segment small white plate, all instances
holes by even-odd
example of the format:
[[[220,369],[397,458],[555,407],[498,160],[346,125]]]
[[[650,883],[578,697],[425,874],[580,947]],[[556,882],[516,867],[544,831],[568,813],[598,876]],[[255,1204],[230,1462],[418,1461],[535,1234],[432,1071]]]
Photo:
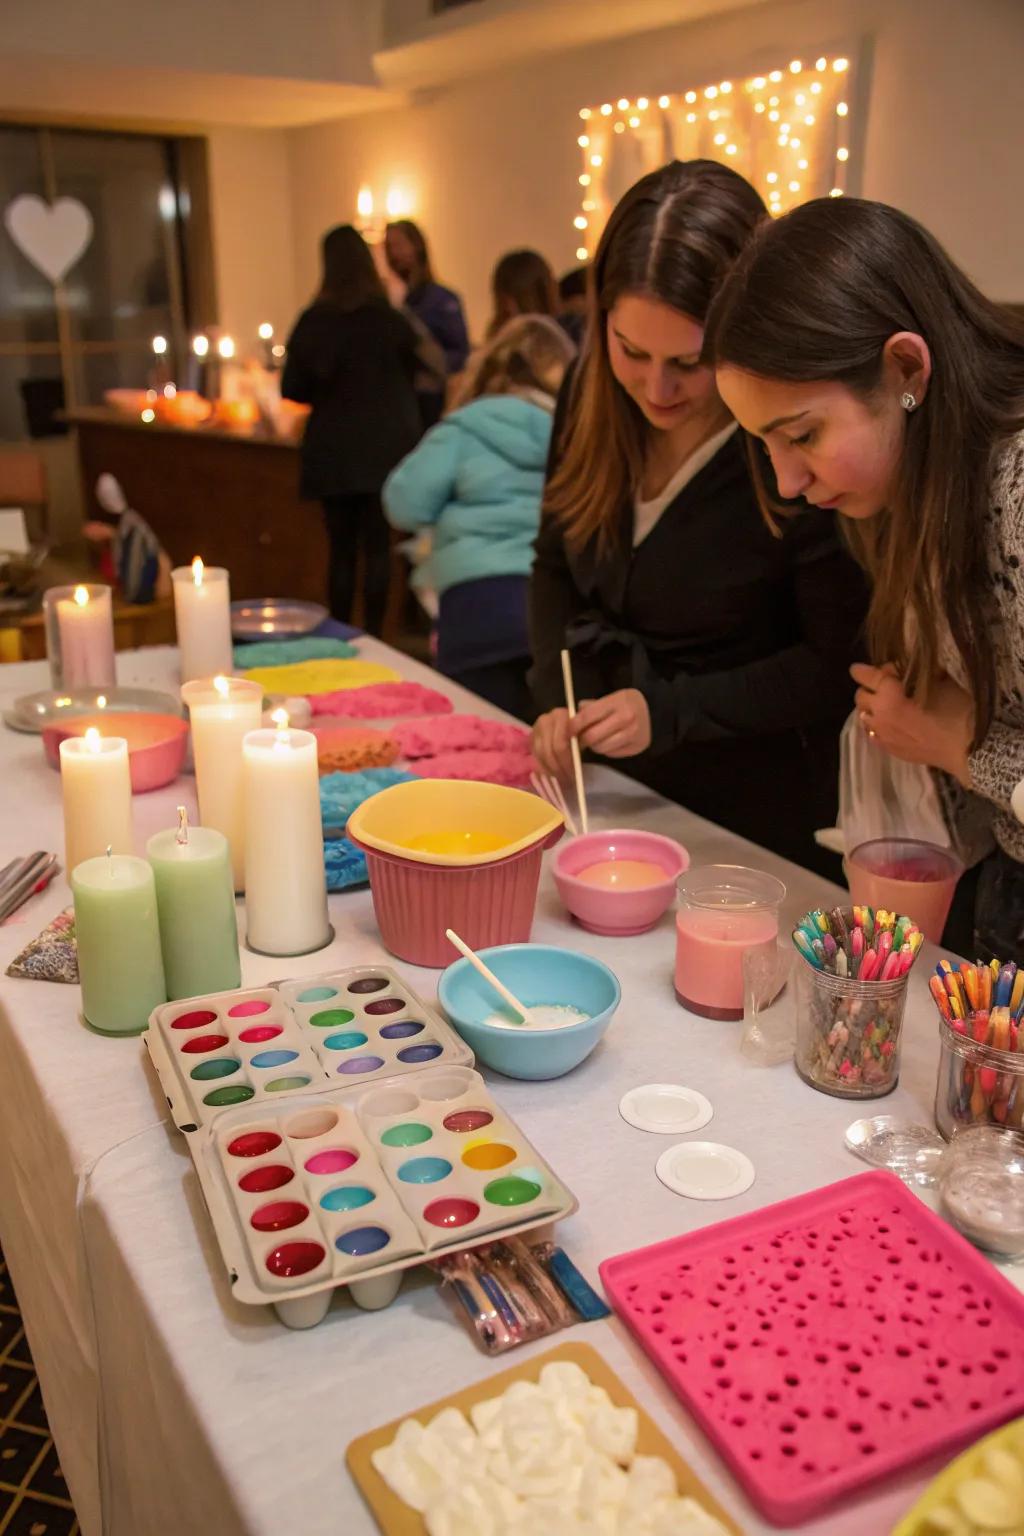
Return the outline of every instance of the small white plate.
[[[677,1084],[655,1083],[636,1087],[628,1091],[620,1101],[619,1112],[623,1119],[636,1128],[650,1132],[664,1134],[679,1134],[699,1130],[713,1118],[713,1108],[705,1096],[694,1090]]]
[[[656,1172],[659,1179],[671,1190],[688,1198],[706,1200],[722,1200],[738,1195],[751,1187],[755,1178],[754,1166],[743,1153],[725,1145],[707,1141],[698,1141],[679,1144],[665,1151],[657,1161]]]

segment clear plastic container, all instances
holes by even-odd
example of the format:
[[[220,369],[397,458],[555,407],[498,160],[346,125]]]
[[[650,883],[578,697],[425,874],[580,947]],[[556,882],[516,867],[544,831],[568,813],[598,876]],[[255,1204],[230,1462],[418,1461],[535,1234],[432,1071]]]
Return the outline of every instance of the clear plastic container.
[[[1014,1259],[1024,1256],[1024,1132],[977,1124],[958,1131],[941,1162],[940,1191],[943,1213],[969,1241],[1001,1257]]]
[[[964,866],[951,850],[922,840],[884,838],[863,843],[847,855],[845,871],[853,902],[908,915],[932,943],[940,943],[956,886]]]
[[[692,1012],[718,1020],[738,1020],[744,1017],[744,957],[752,950],[775,951],[778,939],[778,912],[787,892],[784,883],[769,874],[739,866],[716,864],[689,870],[677,882],[678,899],[675,989],[680,1005]]]
[[[800,957],[794,964],[793,977],[797,1026],[795,1062],[798,1072],[808,1084],[835,1097],[864,1099],[882,1097],[895,1089],[899,1074],[901,1032],[909,973],[886,982],[851,980],[817,969]]]
[[[935,1121],[940,1134],[948,1140],[967,1127],[975,1125],[1007,1126],[1019,1129],[1024,1119],[1024,1052],[1003,1051],[975,1042],[967,1035],[961,1035],[942,1018],[940,1024],[940,1059],[935,1098]]]

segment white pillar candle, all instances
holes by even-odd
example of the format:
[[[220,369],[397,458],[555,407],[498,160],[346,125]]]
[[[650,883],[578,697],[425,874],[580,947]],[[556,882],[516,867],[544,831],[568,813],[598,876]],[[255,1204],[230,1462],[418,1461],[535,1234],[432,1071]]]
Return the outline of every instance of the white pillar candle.
[[[206,567],[197,555],[190,566],[175,568],[172,573],[176,626],[180,653],[181,675],[183,681],[231,672],[233,664],[230,612],[229,574],[224,568]]]
[[[102,737],[96,729],[90,728],[83,737],[71,737],[61,742],[59,747],[65,831],[65,869],[68,876],[80,863],[106,853],[108,848],[117,854],[133,854],[133,839],[128,745],[124,738]]]
[[[260,728],[263,690],[259,683],[221,675],[185,683],[180,694],[189,711],[201,825],[217,830],[227,838],[230,850],[234,888],[237,893],[245,890],[245,820],[242,781],[242,744],[246,734]]]
[[[283,727],[257,730],[246,736],[242,747],[246,840],[245,869],[246,883],[247,944],[257,952],[279,956],[301,955],[323,947],[333,937],[328,915],[320,806],[316,738],[309,732]]]
[[[112,687],[116,682],[114,637],[111,590],[109,586],[81,583],[73,588],[52,589],[43,596],[52,684],[57,688]]]

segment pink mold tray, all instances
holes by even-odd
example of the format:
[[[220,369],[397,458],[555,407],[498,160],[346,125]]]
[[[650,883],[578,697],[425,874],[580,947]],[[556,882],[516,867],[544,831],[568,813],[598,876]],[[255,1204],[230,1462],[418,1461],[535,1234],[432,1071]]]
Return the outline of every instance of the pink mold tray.
[[[615,1308],[768,1520],[783,1528],[809,1519],[845,1495],[931,1455],[949,1454],[1024,1410],[1024,1297],[983,1257],[889,1172],[875,1170],[687,1235],[609,1259],[600,1266],[602,1281]]]

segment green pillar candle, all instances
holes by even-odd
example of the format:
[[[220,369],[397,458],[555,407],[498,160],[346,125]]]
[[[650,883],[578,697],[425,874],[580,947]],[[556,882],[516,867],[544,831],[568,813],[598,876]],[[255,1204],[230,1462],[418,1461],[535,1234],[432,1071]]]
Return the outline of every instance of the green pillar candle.
[[[180,827],[153,835],[147,845],[147,854],[155,876],[162,950],[169,997],[173,1000],[240,987],[241,977],[231,858],[228,840],[221,832],[203,826],[189,827],[184,807],[178,807]]]
[[[210,826],[190,826],[184,805],[179,805],[177,830],[151,837],[145,847],[157,881],[157,904],[160,909],[160,940],[167,979],[167,998],[196,997],[203,992],[224,992],[241,985],[241,964],[238,959],[238,926],[235,921],[235,887],[228,839]]]
[[[106,1035],[137,1034],[146,1029],[151,1011],[167,998],[160,942],[155,884],[152,870],[145,861],[129,855],[108,853],[79,863],[71,873],[83,1014],[88,1025]]]

